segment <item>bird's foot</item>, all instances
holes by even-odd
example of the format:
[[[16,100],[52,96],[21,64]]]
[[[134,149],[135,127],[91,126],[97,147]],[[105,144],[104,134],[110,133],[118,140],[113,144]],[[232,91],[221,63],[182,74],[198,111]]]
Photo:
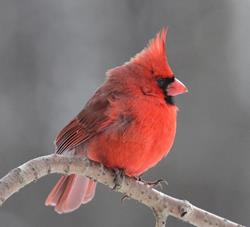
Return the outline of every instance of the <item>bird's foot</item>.
[[[113,171],[115,176],[114,181],[114,188],[113,186],[112,190],[116,190],[115,191],[121,188],[125,175],[123,170],[122,169],[114,168]]]
[[[168,186],[168,182],[166,180],[162,179],[161,179],[154,181],[148,181],[142,180],[139,176],[138,181],[139,181],[145,184],[150,187],[154,188],[159,186],[162,190],[163,189],[163,185],[164,183],[167,187]]]

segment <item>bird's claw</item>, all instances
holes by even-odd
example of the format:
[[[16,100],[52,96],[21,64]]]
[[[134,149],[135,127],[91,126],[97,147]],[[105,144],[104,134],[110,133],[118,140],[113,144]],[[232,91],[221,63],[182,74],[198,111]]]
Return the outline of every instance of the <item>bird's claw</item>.
[[[112,189],[112,190],[116,190],[115,191],[121,188],[124,178],[125,175],[123,170],[116,168],[114,168],[113,171],[115,176],[114,181],[114,185]]]
[[[163,185],[162,187],[163,182],[166,186],[168,186],[168,182],[166,180],[162,179],[161,179],[154,181],[148,181],[142,180],[140,177],[139,180],[140,181],[147,185],[148,186],[153,188],[156,187],[160,186],[161,189],[163,189]]]
[[[121,199],[121,203],[124,203],[125,200],[129,200],[131,198],[129,196],[125,194]]]

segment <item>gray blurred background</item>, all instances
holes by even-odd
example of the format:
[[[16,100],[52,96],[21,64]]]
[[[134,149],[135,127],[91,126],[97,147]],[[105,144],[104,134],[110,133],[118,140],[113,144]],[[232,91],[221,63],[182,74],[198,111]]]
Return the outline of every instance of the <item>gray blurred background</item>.
[[[169,61],[178,78],[188,85],[190,93],[176,98],[179,108],[177,136],[174,147],[168,157],[146,174],[145,179],[166,178],[170,185],[162,190],[172,196],[189,200],[197,206],[246,225],[250,224],[250,164],[250,74],[250,24],[250,1],[246,0],[237,1],[229,0],[179,0],[171,1],[109,0],[105,1],[91,0],[0,0],[0,171],[1,177],[11,169],[32,158],[53,152],[53,139],[56,134],[82,107],[105,78],[105,71],[126,61],[145,46],[147,42],[163,26],[169,25],[168,46]],[[70,214],[59,215],[50,208],[44,206],[44,200],[59,176],[50,176],[30,185],[9,199],[0,210],[0,226],[9,227],[56,226],[60,227],[137,226],[154,226],[154,217],[149,209],[131,200],[121,204],[121,194],[113,192],[100,184],[93,202]],[[190,226],[170,217],[167,226]]]

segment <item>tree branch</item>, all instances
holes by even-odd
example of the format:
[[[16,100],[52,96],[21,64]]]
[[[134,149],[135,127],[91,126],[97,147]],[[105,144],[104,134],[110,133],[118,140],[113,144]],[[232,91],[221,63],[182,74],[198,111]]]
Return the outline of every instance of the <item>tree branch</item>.
[[[165,215],[156,211],[153,209],[153,211],[156,221],[155,227],[165,227],[166,223],[166,222],[168,215]]]
[[[111,188],[114,188],[114,179],[115,177],[114,172],[86,158],[74,157],[64,157],[66,156],[51,154],[53,155],[42,156],[29,161],[18,167],[12,170],[0,180],[0,206],[13,194],[28,184],[44,176],[54,173],[84,175],[90,177],[103,184]],[[165,226],[167,216],[170,215],[196,226],[209,227],[243,227],[243,226],[218,216],[196,207],[187,201],[174,198],[160,192],[142,183],[131,178],[125,177],[120,186],[117,190],[118,191],[125,194],[130,197],[151,208],[154,212],[156,219],[156,227],[161,227]]]

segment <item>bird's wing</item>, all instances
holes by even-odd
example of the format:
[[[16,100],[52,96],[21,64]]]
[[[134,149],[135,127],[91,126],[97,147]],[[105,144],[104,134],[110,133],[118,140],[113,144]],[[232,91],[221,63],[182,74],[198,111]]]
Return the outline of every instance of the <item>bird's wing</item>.
[[[60,154],[67,150],[72,150],[77,146],[85,142],[97,134],[101,132],[106,128],[112,123],[114,119],[108,114],[110,112],[112,99],[114,99],[114,92],[108,92],[104,89],[99,89],[86,105],[84,109],[67,125],[60,131],[55,140],[56,149],[56,153]]]

